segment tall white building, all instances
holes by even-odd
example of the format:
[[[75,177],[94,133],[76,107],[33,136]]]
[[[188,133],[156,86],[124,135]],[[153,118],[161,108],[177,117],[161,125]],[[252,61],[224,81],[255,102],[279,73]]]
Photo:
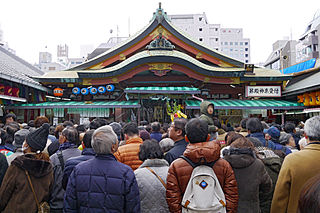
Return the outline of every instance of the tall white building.
[[[244,62],[245,63],[250,63],[250,39],[246,38],[243,38],[243,28],[221,28],[221,24],[209,24],[205,13],[201,14],[195,14],[173,15],[168,16],[172,23],[198,41],[204,43],[208,46],[229,56]]]

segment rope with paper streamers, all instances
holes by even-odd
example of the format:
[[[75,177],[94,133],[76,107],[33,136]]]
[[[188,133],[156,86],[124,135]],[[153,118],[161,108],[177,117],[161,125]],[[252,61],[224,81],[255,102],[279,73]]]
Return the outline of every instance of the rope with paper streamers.
[[[167,102],[167,113],[170,117],[172,122],[173,122],[174,118],[182,118],[180,117],[187,119],[187,115],[186,115],[180,111],[182,107],[180,103],[178,106],[176,102],[174,102],[172,107],[169,102],[168,100]]]

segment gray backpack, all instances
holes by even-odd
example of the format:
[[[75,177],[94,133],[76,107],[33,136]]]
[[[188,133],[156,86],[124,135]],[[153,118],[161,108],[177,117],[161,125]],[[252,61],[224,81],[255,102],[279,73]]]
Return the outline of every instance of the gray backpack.
[[[190,178],[185,192],[181,204],[183,213],[194,213],[198,212],[215,213],[226,213],[226,202],[224,194],[219,182],[212,168],[215,162],[201,164],[203,163],[200,163],[197,164],[193,162],[185,156],[179,157],[185,160],[194,168]]]

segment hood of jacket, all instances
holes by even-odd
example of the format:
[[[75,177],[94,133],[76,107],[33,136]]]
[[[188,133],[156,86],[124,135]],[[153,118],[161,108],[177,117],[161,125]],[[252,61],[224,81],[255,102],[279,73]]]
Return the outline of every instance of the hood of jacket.
[[[210,117],[214,116],[212,115],[210,115],[207,110],[209,106],[210,105],[214,106],[213,103],[212,103],[208,101],[204,101],[202,102],[201,102],[200,106],[200,110],[201,114],[204,114]]]
[[[237,169],[249,167],[255,160],[256,159],[255,155],[251,149],[246,149],[232,148],[232,146],[229,150],[225,150],[228,152],[224,155],[224,159],[228,161],[233,168],[239,168]]]
[[[208,141],[210,142],[204,142],[189,144],[188,145],[183,155],[189,158],[192,162],[196,163],[205,161],[208,162],[212,162],[218,160],[220,157],[220,145],[213,141]]]
[[[271,158],[266,158],[262,159],[262,160],[265,165],[266,166],[274,172],[278,174],[280,171],[282,163],[281,164],[281,159],[278,157],[273,157]]]
[[[146,160],[145,160],[139,168],[150,167],[169,167],[169,163],[164,159],[148,159]]]
[[[15,160],[11,163],[20,168],[24,170],[27,170],[29,174],[35,177],[39,178],[47,175],[54,170],[50,162],[48,161],[36,159],[34,154],[26,154],[16,157]]]

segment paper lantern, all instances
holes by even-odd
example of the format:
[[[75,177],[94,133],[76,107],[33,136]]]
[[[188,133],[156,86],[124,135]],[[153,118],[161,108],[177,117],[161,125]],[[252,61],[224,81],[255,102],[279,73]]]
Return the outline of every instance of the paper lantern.
[[[90,94],[94,95],[97,94],[98,91],[97,88],[93,87],[91,88],[90,89]]]
[[[316,94],[316,105],[320,105],[320,91],[317,91]]]
[[[309,94],[306,93],[303,95],[304,99],[304,103],[303,101],[304,106],[310,106],[310,98]]]
[[[76,95],[80,94],[80,88],[79,87],[75,87],[72,89],[72,93]]]
[[[58,96],[59,97],[63,96],[63,89],[59,88],[55,88],[53,91],[54,96]]]
[[[315,106],[316,104],[316,94],[317,93],[313,92],[309,94],[309,99],[310,97],[309,103],[310,101],[310,106]]]
[[[102,86],[99,86],[98,88],[98,92],[102,94],[106,92],[106,87]]]
[[[110,92],[114,91],[115,88],[114,85],[110,84],[106,86],[107,91]]]
[[[298,103],[303,103],[304,102],[304,98],[303,95],[299,95],[298,97],[297,95]]]
[[[81,90],[81,94],[84,95],[88,95],[89,94],[89,90],[86,88],[82,88]]]

